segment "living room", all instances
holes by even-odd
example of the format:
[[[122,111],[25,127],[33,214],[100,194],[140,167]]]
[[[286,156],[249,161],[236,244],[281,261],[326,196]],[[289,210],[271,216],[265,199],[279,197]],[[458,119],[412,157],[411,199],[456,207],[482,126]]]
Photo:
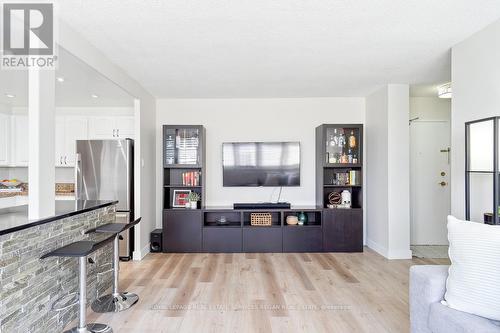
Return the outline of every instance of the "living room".
[[[390,332],[500,332],[500,291],[495,282],[500,270],[499,134],[500,126],[500,1],[439,1],[279,2],[63,1],[3,3],[0,122],[0,332]]]

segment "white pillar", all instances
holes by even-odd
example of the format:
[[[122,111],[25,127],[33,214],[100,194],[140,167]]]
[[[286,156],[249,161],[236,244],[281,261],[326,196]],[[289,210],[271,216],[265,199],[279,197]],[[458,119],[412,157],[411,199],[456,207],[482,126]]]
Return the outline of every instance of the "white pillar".
[[[29,98],[28,102],[29,140],[29,161],[28,165],[29,201],[29,219],[41,218],[54,215],[55,211],[55,166],[54,162],[55,148],[55,72],[51,70],[30,69],[28,79]]]
[[[405,84],[389,84],[373,93],[366,98],[366,112],[365,123],[366,151],[365,160],[367,167],[366,181],[367,195],[366,193],[367,245],[371,248],[389,259],[411,259],[412,255],[410,248],[409,164],[409,86]]]

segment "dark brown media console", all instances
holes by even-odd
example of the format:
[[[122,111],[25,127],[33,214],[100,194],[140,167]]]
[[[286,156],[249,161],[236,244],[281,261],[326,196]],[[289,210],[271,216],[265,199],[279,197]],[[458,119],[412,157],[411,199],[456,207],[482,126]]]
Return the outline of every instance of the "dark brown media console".
[[[164,228],[170,232],[164,233],[165,248],[166,252],[313,252],[323,252],[323,209],[315,207],[294,207],[282,210],[238,210],[221,207],[211,207],[193,211],[169,210],[164,210]],[[272,226],[250,226],[250,214],[260,212],[271,213],[272,219]],[[295,215],[303,211],[308,217],[308,223],[302,226],[286,224],[286,216]],[[221,216],[225,217],[227,222],[223,225],[217,223]]]
[[[230,207],[206,207],[205,202],[205,130],[203,126],[181,125],[165,125],[164,129],[163,230],[163,251],[184,253],[209,252],[229,253],[248,252],[363,252],[362,150],[362,125],[322,125],[317,129],[316,164],[317,193],[315,206],[274,209],[234,209]],[[357,150],[357,163],[327,163],[325,145],[332,128],[343,128],[348,131],[354,130],[359,143]],[[177,208],[173,207],[175,190],[190,190],[200,194],[201,200],[197,209]],[[352,193],[353,208],[327,208],[329,192],[347,190]],[[165,141],[180,133],[183,144],[199,143],[189,153],[181,156],[186,160],[190,159],[194,164],[177,163],[178,159],[176,145]],[[354,171],[359,171],[359,179],[357,185],[334,185],[330,183],[334,174]],[[272,226],[250,226],[250,213],[272,213]],[[302,225],[286,225],[286,216],[296,215],[300,212],[307,214],[308,224]],[[191,172],[195,172],[199,179],[194,185]],[[218,223],[221,216],[225,216],[226,224]],[[196,154],[195,158],[189,154]]]

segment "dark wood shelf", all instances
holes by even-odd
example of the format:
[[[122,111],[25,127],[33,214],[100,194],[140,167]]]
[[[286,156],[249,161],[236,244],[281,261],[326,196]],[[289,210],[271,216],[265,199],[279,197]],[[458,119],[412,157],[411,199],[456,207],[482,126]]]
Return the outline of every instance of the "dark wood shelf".
[[[239,222],[231,222],[224,224],[220,224],[216,222],[205,222],[203,227],[212,228],[241,228],[241,223]]]
[[[326,164],[326,162],[323,166],[323,167],[328,168],[340,168],[344,169],[351,168],[362,168],[362,164],[356,163],[358,164],[350,163],[346,163],[330,164]]]
[[[203,186],[199,185],[194,186],[184,185],[165,185],[162,187],[167,188],[200,188]]]
[[[360,188],[363,186],[361,185],[338,185],[324,184],[323,187],[330,188]]]
[[[202,169],[203,167],[199,165],[192,165],[174,164],[170,164],[163,167],[166,169]]]
[[[283,227],[288,228],[319,228],[323,226],[320,224],[313,224],[295,225],[289,225],[285,223],[283,226]]]
[[[245,224],[244,223],[243,228],[250,229],[258,229],[275,228],[280,228],[283,227],[279,224],[267,226],[253,226],[249,224]]]

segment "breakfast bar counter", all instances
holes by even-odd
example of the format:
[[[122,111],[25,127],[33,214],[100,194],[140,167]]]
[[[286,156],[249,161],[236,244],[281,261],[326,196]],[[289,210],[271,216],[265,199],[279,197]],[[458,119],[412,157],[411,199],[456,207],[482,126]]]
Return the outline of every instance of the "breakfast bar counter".
[[[76,291],[78,286],[77,261],[70,258],[54,258],[40,259],[41,256],[58,248],[80,240],[91,240],[98,241],[103,234],[85,234],[86,231],[101,225],[115,222],[116,205],[118,201],[74,200],[72,201],[56,201],[56,210],[53,216],[32,220],[28,220],[28,206],[22,206],[0,209],[0,332],[61,332],[66,325],[77,317],[77,305],[70,306],[62,311],[55,312],[51,306],[58,300]],[[102,294],[112,286],[112,275],[109,269],[111,267],[113,251],[111,243],[92,254],[92,262],[87,264],[87,294],[90,301]]]

